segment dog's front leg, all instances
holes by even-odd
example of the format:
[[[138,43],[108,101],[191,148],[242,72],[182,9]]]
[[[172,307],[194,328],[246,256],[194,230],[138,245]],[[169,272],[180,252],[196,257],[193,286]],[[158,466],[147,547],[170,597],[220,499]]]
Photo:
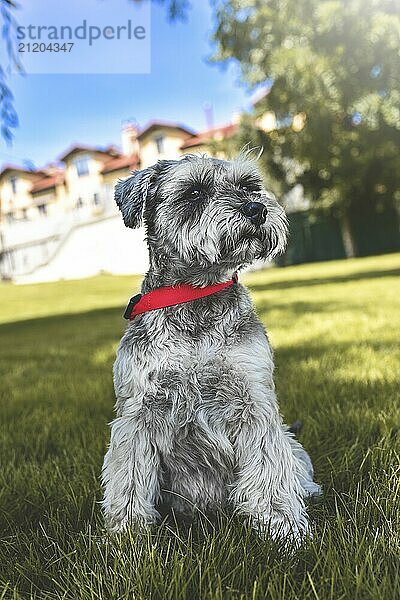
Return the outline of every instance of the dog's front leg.
[[[107,529],[112,533],[122,531],[129,525],[142,528],[155,522],[159,515],[155,507],[160,492],[159,475],[159,456],[150,438],[150,434],[145,424],[138,419],[131,417],[119,417],[112,422],[111,429],[111,437],[110,446],[105,456],[102,472],[102,481],[104,488],[104,498],[102,503]]]
[[[292,450],[289,441],[278,422],[272,422],[264,416],[258,415],[242,423],[234,441],[236,461],[236,480],[231,495],[231,501],[238,512],[250,516],[254,527],[263,535],[269,534],[275,538],[291,537],[298,543],[306,533],[308,526],[302,491]]]

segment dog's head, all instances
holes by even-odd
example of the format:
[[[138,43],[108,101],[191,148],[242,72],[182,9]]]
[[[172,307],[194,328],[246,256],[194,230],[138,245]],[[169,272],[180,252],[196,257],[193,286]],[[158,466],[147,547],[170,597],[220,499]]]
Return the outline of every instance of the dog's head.
[[[243,157],[230,161],[200,156],[188,155],[179,160],[160,161],[155,165],[134,173],[131,177],[117,184],[115,194],[116,201],[122,213],[125,224],[129,227],[138,227],[144,220],[150,252],[154,257],[158,254],[189,266],[205,268],[218,265],[233,269],[258,259],[272,258],[285,249],[287,234],[287,224],[284,212],[272,194],[263,189],[261,177],[252,161]]]

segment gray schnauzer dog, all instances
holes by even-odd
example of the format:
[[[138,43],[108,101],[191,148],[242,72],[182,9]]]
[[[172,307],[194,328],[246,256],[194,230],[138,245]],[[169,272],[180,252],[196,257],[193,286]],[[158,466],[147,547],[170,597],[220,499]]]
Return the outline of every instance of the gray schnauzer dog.
[[[114,534],[130,526],[140,529],[158,521],[160,505],[168,505],[175,513],[192,514],[213,511],[224,506],[249,517],[261,535],[301,540],[309,528],[304,500],[320,493],[320,487],[313,482],[313,469],[310,457],[281,420],[273,380],[273,355],[264,327],[257,317],[247,290],[235,279],[226,288],[205,297],[145,312],[132,319],[120,343],[114,368],[117,416],[111,425],[111,439],[102,470],[104,497],[102,504],[108,531]],[[287,226],[284,212],[271,193],[265,191],[254,163],[245,156],[229,161],[201,156],[188,155],[179,160],[163,160],[116,184],[115,198],[127,227],[134,228],[145,222],[150,266],[142,284],[142,295],[166,286],[191,286],[194,290],[230,280],[236,271],[258,259],[272,258],[285,249]]]

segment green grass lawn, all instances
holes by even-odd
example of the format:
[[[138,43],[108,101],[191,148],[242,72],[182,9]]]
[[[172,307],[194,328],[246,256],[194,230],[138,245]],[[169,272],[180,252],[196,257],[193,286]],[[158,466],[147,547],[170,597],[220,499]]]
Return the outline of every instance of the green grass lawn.
[[[203,522],[191,528],[164,525],[140,542],[129,534],[112,544],[101,541],[102,523],[98,503],[100,497],[99,474],[109,434],[108,423],[113,417],[112,361],[124,324],[120,314],[128,298],[137,289],[138,278],[103,276],[87,280],[30,286],[0,285],[0,373],[1,377],[0,456],[0,598],[129,599],[316,599],[400,599],[400,517],[399,428],[400,398],[400,254],[379,257],[266,270],[245,277],[275,349],[277,387],[283,416],[288,423],[300,417],[305,424],[301,440],[314,460],[317,480],[325,486],[324,502],[309,508],[315,536],[300,551],[287,555],[279,546],[259,540],[246,524],[222,514],[214,529]]]

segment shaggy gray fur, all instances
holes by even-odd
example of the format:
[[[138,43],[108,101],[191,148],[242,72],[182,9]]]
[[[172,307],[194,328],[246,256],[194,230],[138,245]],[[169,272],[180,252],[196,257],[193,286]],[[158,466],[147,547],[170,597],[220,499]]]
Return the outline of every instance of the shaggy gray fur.
[[[129,526],[143,527],[159,520],[159,504],[168,504],[176,511],[187,514],[228,506],[249,517],[262,536],[268,532],[274,537],[292,536],[299,541],[309,529],[304,498],[321,493],[319,486],[313,482],[313,469],[309,456],[283,423],[280,416],[273,381],[273,356],[264,328],[256,315],[246,287],[238,283],[216,294],[183,304],[144,313],[130,322],[119,346],[114,371],[117,416],[111,425],[111,442],[104,460],[102,476],[104,488],[103,510],[109,532],[118,532]],[[127,226],[134,227],[145,221],[151,266],[142,283],[142,294],[162,286],[186,283],[201,286],[229,280],[235,271],[259,258],[271,258],[285,249],[287,228],[284,212],[271,193],[265,191],[255,165],[244,156],[231,162],[207,157],[187,156],[178,161],[162,161],[133,175],[116,186],[115,198]],[[249,202],[262,203],[268,210],[265,222],[254,224],[244,209]]]

